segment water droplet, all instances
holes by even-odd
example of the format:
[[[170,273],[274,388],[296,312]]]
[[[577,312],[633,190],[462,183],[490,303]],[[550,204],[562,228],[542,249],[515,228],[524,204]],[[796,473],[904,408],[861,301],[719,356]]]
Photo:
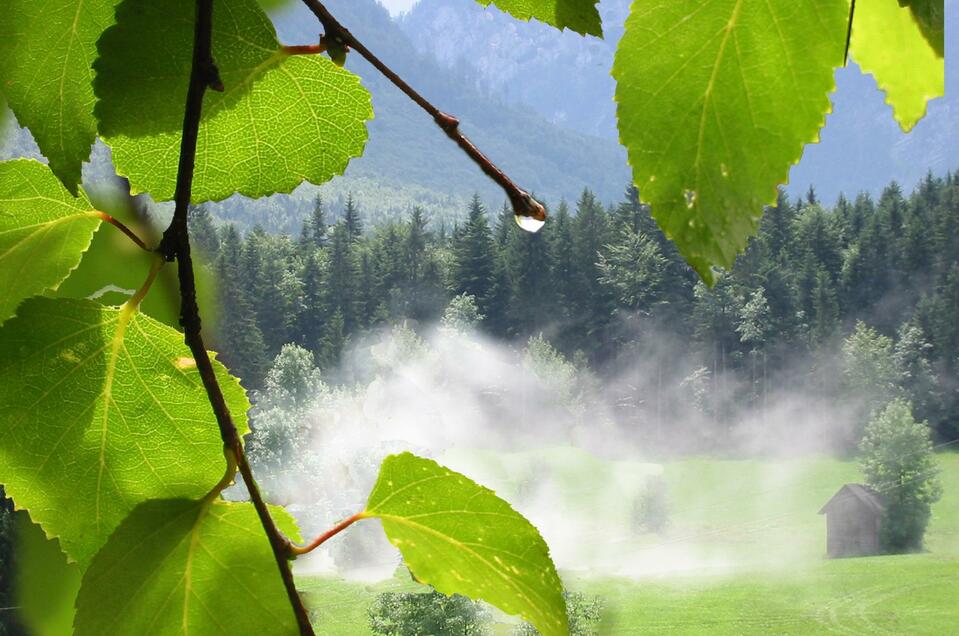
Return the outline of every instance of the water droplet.
[[[729,177],[729,172],[728,168],[725,163],[721,163],[720,166],[721,175],[725,178]]]
[[[525,216],[516,214],[514,218],[518,226],[522,229],[528,232],[535,233],[539,231],[545,224],[545,220],[539,220],[529,216]]]
[[[697,192],[690,190],[684,190],[684,195],[686,202],[687,208],[692,209],[696,203],[697,197]]]

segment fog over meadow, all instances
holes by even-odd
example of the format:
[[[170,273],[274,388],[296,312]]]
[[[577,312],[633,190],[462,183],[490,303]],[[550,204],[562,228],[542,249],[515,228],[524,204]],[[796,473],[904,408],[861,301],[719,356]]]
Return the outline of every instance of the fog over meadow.
[[[308,537],[363,509],[384,456],[406,450],[434,459],[496,491],[540,528],[561,571],[635,577],[669,574],[713,574],[744,566],[785,566],[801,558],[783,537],[768,537],[777,547],[755,555],[714,542],[733,532],[750,536],[778,526],[779,518],[764,511],[804,480],[803,457],[834,453],[855,429],[855,405],[831,403],[785,386],[768,387],[759,407],[735,413],[732,425],[715,430],[715,417],[704,397],[708,391],[732,396],[743,379],[731,373],[716,375],[692,358],[682,359],[683,345],[659,337],[646,352],[599,376],[566,360],[542,338],[533,338],[525,348],[514,348],[480,335],[468,327],[446,323],[413,329],[404,323],[353,343],[337,369],[316,371],[292,392],[308,390],[308,399],[290,397],[290,376],[277,375],[257,397],[250,448],[254,468],[270,500],[287,505]],[[745,510],[750,521],[692,531],[681,528],[643,534],[637,531],[637,505],[651,480],[663,475],[665,462],[683,457],[719,456],[745,462],[746,497],[718,501],[696,496],[684,498],[704,510],[670,510],[675,514],[698,517],[716,506]],[[364,520],[297,565],[303,573],[336,573],[351,579],[376,580],[391,577],[401,561],[374,522]],[[803,523],[819,523],[813,509]]]

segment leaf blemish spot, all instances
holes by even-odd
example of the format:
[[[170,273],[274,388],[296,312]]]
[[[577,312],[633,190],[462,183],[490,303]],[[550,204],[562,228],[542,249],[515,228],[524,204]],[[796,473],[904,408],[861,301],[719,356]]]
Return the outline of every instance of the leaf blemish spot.
[[[185,356],[177,358],[174,362],[174,365],[181,370],[185,370],[192,369],[196,367],[196,362],[194,358]]]

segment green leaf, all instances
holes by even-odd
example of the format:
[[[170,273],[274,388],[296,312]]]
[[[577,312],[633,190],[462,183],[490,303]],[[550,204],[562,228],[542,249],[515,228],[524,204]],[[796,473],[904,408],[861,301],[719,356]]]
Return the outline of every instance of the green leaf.
[[[77,564],[70,564],[55,539],[47,539],[42,529],[32,522],[25,511],[16,512],[15,597],[18,608],[17,617],[32,636],[60,636],[71,633],[74,614],[74,603],[80,586],[81,572]]]
[[[405,453],[387,457],[382,464],[378,480],[369,498],[363,517],[380,519],[388,538],[401,552],[406,564],[417,579],[448,595],[456,593],[485,601],[508,613],[521,615],[545,635],[568,633],[566,609],[561,582],[550,557],[548,547],[535,527],[492,491],[430,460]]]
[[[0,451],[0,472],[9,496],[52,536],[59,537],[63,550],[84,568],[117,525],[143,500],[165,497],[200,497],[220,480],[224,466],[221,441],[202,382],[179,332],[129,308],[110,308],[88,301],[36,298],[23,303],[16,317],[0,328]],[[217,364],[218,377],[240,433],[245,432],[248,403],[240,384]]]
[[[940,58],[944,57],[944,0],[899,0],[900,6],[908,7],[919,26],[924,36]]]
[[[888,104],[892,107],[895,119],[904,131],[910,130],[925,114],[928,101],[944,94],[944,61],[940,44],[937,53],[936,38],[934,32],[931,40],[924,34],[924,30],[909,7],[901,7],[891,0],[857,0],[850,50],[850,54],[864,72],[874,76],[878,85],[886,94]],[[915,3],[915,10],[928,19],[928,26],[942,35],[942,4],[939,0],[938,18],[930,3]]]
[[[0,161],[0,323],[13,316],[19,303],[27,298],[55,288],[76,268],[101,221],[97,213],[83,194],[78,199],[71,196],[57,180],[49,168],[34,160]]]
[[[225,92],[208,91],[204,101],[193,188],[193,201],[221,200],[237,192],[254,198],[277,192],[289,192],[305,180],[319,184],[342,172],[351,158],[361,154],[367,138],[366,121],[372,117],[371,97],[356,77],[321,55],[290,55],[279,45],[271,22],[253,0],[215,0],[213,51]],[[101,135],[112,148],[117,171],[130,179],[134,192],[148,192],[157,200],[170,200],[174,195],[182,118],[190,71],[195,4],[178,0],[124,0],[117,9],[117,24],[106,31],[100,41],[95,90],[99,100],[96,109]]]
[[[601,19],[596,6],[598,0],[476,0],[482,5],[487,7],[491,4],[519,19],[526,20],[535,19],[561,29],[567,28],[583,35],[593,35],[602,38],[602,30]]]
[[[299,633],[271,548],[252,504],[174,499],[149,501],[138,506],[110,538],[85,573],[78,598],[74,635],[200,634],[275,635]],[[273,517],[289,536],[297,536],[293,520],[280,509],[274,508]]]
[[[764,205],[775,203],[777,186],[785,182],[791,165],[799,161],[805,144],[816,140],[830,106],[828,95],[834,86],[834,69],[842,64],[849,8],[846,0],[645,0],[634,2],[614,63],[619,129],[642,201],[649,204],[659,225],[697,272],[711,284],[713,266],[731,267],[736,254],[744,249],[749,236],[754,234]]]
[[[3,17],[0,21],[0,88],[21,124],[29,128],[56,176],[76,195],[81,175],[81,163],[87,160],[96,135],[96,126],[93,114],[95,100],[91,84],[93,74],[91,66],[96,56],[96,40],[113,21],[116,0],[83,1],[79,0],[7,0],[3,5]]]

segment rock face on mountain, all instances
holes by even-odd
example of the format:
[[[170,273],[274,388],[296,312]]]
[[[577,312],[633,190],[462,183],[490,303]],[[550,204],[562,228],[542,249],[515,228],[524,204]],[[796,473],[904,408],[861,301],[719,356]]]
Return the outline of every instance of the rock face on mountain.
[[[487,9],[477,3],[460,0],[422,0],[397,21],[420,53],[430,56],[447,68],[473,68],[478,89],[501,96],[509,103],[525,103],[552,122],[584,133],[617,140],[613,94],[615,86],[609,72],[628,12],[629,0],[605,0],[599,5],[604,27],[604,39],[585,37],[567,30],[559,33],[553,28],[536,21],[521,22],[493,8]]]

